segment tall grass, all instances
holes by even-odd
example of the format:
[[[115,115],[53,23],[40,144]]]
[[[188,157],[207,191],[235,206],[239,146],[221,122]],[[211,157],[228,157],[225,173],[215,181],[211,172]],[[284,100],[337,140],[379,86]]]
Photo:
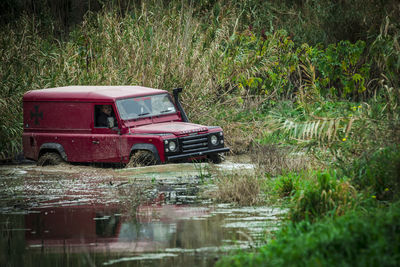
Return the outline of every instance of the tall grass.
[[[42,76],[46,68],[51,65],[51,56],[55,51],[55,46],[44,39],[40,35],[37,28],[35,19],[25,16],[19,21],[18,25],[8,25],[2,28],[0,32],[0,56],[1,60],[0,69],[0,118],[0,159],[6,159],[11,157],[21,149],[22,117],[22,96],[25,91],[32,89],[37,89],[42,87],[46,87],[46,79],[50,78]]]
[[[372,38],[377,40],[370,50],[367,42],[340,42],[325,47],[302,44],[305,40],[292,35],[300,19],[304,18],[326,35],[331,26],[319,22],[312,24],[318,14],[325,14],[323,18],[329,17],[333,7],[325,7],[321,4],[297,3],[292,7],[286,2],[231,1],[213,2],[205,1],[184,3],[176,1],[167,2],[154,0],[128,5],[122,10],[116,2],[107,5],[98,13],[88,12],[81,23],[70,27],[71,31],[63,39],[57,38],[57,24],[42,16],[21,15],[18,19],[2,25],[0,31],[1,80],[0,123],[0,152],[2,158],[10,157],[19,150],[22,125],[21,97],[26,90],[69,85],[104,85],[119,84],[140,85],[171,90],[176,87],[184,87],[183,102],[191,121],[207,124],[220,124],[227,132],[227,142],[235,152],[247,152],[256,140],[265,137],[265,131],[274,132],[284,120],[279,120],[269,115],[279,101],[286,100],[292,101],[296,109],[307,115],[299,122],[293,121],[296,129],[302,129],[293,135],[298,139],[300,131],[302,137],[314,138],[317,132],[331,140],[339,140],[343,138],[336,130],[337,126],[350,129],[351,120],[332,114],[322,119],[314,117],[315,106],[323,105],[325,101],[351,98],[355,100],[370,99],[371,95],[378,94],[387,86],[394,101],[386,109],[395,115],[400,100],[396,80],[398,76],[397,59],[400,53],[397,48],[398,32],[396,26],[396,18],[390,16],[382,22],[382,8],[375,15],[380,19],[374,25],[382,23],[381,35],[375,30]],[[342,13],[346,4],[336,4]],[[387,77],[379,83],[380,77]],[[369,6],[375,1],[368,1]]]
[[[217,201],[231,203],[235,203],[242,206],[248,206],[262,204],[264,201],[265,197],[263,197],[261,189],[264,182],[258,175],[250,173],[242,172],[235,172],[231,174],[219,174],[215,182],[219,189],[215,193],[215,197]]]
[[[72,85],[140,85],[171,90],[176,87],[186,87],[183,102],[192,120],[208,115],[206,108],[211,100],[206,97],[214,86],[215,70],[211,64],[215,64],[215,52],[221,39],[228,38],[234,25],[233,15],[218,22],[218,26],[212,36],[202,30],[204,26],[201,21],[193,16],[193,7],[174,3],[168,5],[157,1],[153,3],[144,3],[129,15],[121,16],[117,11],[105,9],[98,13],[88,13],[83,23],[70,33],[68,41],[63,42],[44,35],[52,30],[42,25],[37,20],[26,15],[13,24],[6,25],[0,30],[1,58],[1,116],[0,149],[3,158],[11,155],[20,149],[21,123],[22,119],[21,100],[23,93],[33,89]],[[192,106],[200,107],[194,113]],[[202,120],[211,120],[209,117]]]

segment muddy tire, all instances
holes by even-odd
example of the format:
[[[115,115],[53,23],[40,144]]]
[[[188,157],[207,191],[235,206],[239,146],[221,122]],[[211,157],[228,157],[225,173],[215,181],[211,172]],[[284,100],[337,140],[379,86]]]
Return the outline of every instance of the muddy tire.
[[[155,165],[157,162],[152,152],[147,150],[139,150],[137,151],[136,151],[132,154],[129,162],[126,167],[137,167],[146,166]]]
[[[221,163],[224,159],[223,155],[219,154],[212,154],[214,155],[209,155],[208,158],[209,161],[215,164],[217,164]]]
[[[49,153],[45,153],[38,159],[37,164],[39,166],[58,165],[64,162],[64,161],[60,155],[58,153],[54,152],[47,152]]]

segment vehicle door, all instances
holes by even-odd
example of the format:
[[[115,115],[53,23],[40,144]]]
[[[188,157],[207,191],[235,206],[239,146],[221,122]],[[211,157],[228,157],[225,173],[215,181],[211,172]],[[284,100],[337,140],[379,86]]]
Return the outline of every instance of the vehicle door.
[[[92,162],[120,162],[121,160],[120,150],[121,140],[120,136],[119,131],[120,124],[116,118],[115,114],[115,106],[110,103],[95,103],[93,106],[93,122],[91,142],[92,150]],[[114,122],[114,127],[110,128],[108,122],[112,117]],[[106,105],[109,108],[105,108]],[[108,113],[102,112],[104,111]]]

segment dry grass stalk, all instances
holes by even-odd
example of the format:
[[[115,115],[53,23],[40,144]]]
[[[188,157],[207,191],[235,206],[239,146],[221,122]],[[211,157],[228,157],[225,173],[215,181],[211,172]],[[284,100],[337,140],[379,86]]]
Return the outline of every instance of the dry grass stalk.
[[[273,144],[262,145],[254,143],[256,144],[253,144],[251,157],[253,162],[257,164],[257,166],[265,172],[273,176],[277,175],[282,174],[283,171],[298,171],[311,168],[312,162],[310,158],[303,153],[298,152],[296,153],[292,151],[288,148],[282,148],[277,145]]]
[[[215,193],[215,198],[221,202],[236,203],[242,206],[246,206],[260,204],[263,200],[260,196],[261,191],[260,180],[255,174],[243,173],[237,172],[239,173],[226,174],[220,175],[216,180],[216,185],[218,186],[218,190]]]

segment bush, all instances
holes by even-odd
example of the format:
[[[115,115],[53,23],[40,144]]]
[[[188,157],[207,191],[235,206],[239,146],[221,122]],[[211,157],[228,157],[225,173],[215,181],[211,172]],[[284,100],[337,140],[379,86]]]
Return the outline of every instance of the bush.
[[[400,146],[396,145],[396,146],[387,147],[366,155],[354,163],[354,166],[347,172],[353,177],[353,181],[359,189],[367,190],[371,194],[379,200],[395,200],[399,198],[398,194],[400,191]]]
[[[319,74],[315,82],[317,87],[321,89],[320,93],[325,96],[329,94],[335,97],[345,97],[350,94],[354,96],[365,91],[366,89],[366,82],[369,77],[370,68],[368,64],[362,62],[365,49],[365,42],[359,41],[353,44],[348,41],[341,41],[336,44],[331,44],[325,49],[318,49],[317,47],[305,49],[307,55],[308,53],[311,62],[316,68]]]
[[[300,186],[300,174],[292,173],[288,173],[288,174],[280,176],[276,179],[275,187],[275,191],[277,192],[280,197],[290,197],[294,195],[296,193]]]
[[[315,171],[306,171],[298,173],[290,173],[278,177],[275,184],[275,192],[282,197],[289,197],[290,202],[289,207],[289,216],[292,221],[297,222],[306,219],[312,222],[327,215],[342,215],[353,208],[357,203],[357,192],[350,183],[347,178],[338,178],[335,171],[327,171],[323,172]]]
[[[357,192],[345,177],[340,179],[336,177],[336,172],[332,171],[328,172],[317,173],[317,179],[316,183],[310,182],[300,190],[297,191],[293,198],[293,206],[290,212],[290,216],[293,221],[299,221],[305,219],[309,219],[311,222],[326,215],[343,215],[354,206],[357,198]]]

